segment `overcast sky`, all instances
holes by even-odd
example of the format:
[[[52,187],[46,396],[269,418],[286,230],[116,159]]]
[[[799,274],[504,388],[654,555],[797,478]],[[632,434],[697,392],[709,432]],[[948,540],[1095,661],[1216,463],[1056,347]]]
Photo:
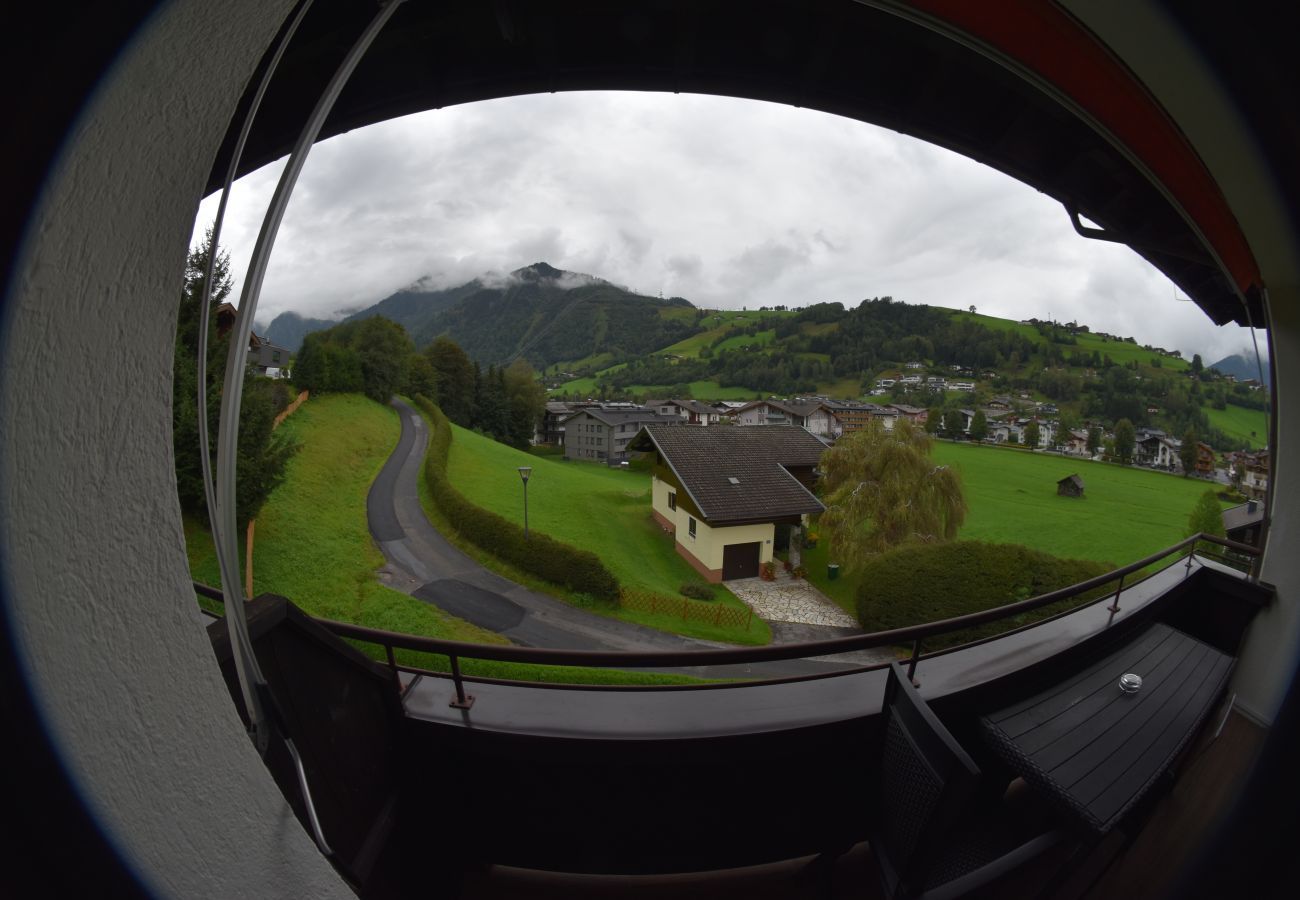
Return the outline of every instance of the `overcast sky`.
[[[598,276],[648,295],[683,296],[698,306],[718,309],[839,300],[849,306],[875,295],[1014,318],[1071,320],[1213,361],[1251,346],[1248,329],[1215,326],[1160,273],[1125,246],[1078,238],[1060,204],[1015,180],[944,149],[861,122],[781,105],[703,96],[641,93],[571,93],[502,99],[408,116],[332,138],[312,149],[278,236],[256,318],[264,324],[285,310],[325,318],[367,306],[422,278],[443,287],[539,262]],[[241,280],[282,161],[247,176],[235,185],[222,237]],[[201,205],[196,234],[216,215],[215,194]]]

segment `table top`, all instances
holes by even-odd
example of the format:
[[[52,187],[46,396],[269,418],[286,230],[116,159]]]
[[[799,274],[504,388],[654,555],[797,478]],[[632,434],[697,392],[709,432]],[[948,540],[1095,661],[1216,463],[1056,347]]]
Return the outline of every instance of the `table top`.
[[[1103,835],[1140,799],[1193,736],[1226,685],[1235,659],[1165,624],[1157,623],[1114,652],[1032,697],[981,718],[984,737],[1001,758],[1028,782],[1060,802],[1092,832]],[[1117,682],[1128,672],[1142,677],[1142,687],[1135,694],[1121,691]]]

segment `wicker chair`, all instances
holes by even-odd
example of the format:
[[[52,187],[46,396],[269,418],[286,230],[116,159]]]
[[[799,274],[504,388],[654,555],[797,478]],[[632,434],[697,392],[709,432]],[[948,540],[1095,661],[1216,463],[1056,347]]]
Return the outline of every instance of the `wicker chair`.
[[[981,803],[981,771],[925,703],[902,668],[895,662],[890,667],[883,706],[884,736],[880,770],[879,804],[871,846],[887,897],[936,899],[962,896],[999,878],[1058,843],[1062,836],[1059,831],[1028,827],[1001,802]]]

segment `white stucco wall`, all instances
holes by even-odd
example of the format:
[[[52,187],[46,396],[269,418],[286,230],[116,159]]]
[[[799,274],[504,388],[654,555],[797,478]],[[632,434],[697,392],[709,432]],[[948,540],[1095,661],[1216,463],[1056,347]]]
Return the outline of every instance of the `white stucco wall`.
[[[161,6],[101,82],[69,138],[61,164],[48,180],[15,268],[0,334],[0,556],[21,665],[71,778],[125,859],[160,897],[353,897],[297,823],[243,731],[195,612],[174,482],[170,422],[171,354],[138,350],[172,346],[185,254],[204,181],[246,78],[292,5],[291,0],[182,0]]]

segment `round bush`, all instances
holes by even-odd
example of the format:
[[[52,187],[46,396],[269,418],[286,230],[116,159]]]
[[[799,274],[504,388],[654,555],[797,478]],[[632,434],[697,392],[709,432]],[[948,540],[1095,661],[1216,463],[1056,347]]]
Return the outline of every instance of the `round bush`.
[[[715,595],[712,587],[704,582],[688,582],[682,584],[679,589],[679,593],[684,596],[689,598],[708,601],[713,600]]]
[[[856,602],[857,618],[864,629],[872,632],[923,624],[998,607],[1082,582],[1112,570],[1113,565],[1091,561],[1063,559],[1018,545],[960,541],[904,547],[876,557],[863,567]],[[1105,586],[1082,595],[1016,616],[957,632],[925,638],[923,650],[934,650],[994,635],[1070,609],[1107,592]]]

